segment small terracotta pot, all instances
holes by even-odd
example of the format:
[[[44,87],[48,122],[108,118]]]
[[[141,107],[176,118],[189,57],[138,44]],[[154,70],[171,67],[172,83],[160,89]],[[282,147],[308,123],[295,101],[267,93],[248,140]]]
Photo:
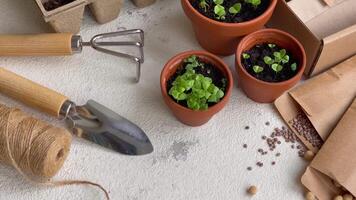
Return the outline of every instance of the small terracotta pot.
[[[306,63],[306,56],[304,48],[301,44],[296,38],[289,34],[285,32],[279,30],[273,29],[263,29],[248,35],[242,39],[240,43],[237,48],[236,57],[236,69],[238,76],[238,82],[242,89],[249,98],[257,102],[264,103],[270,103],[272,102],[286,91],[294,86],[300,80],[305,69]],[[257,44],[261,44],[262,43],[274,43],[279,46],[285,49],[293,55],[299,64],[298,68],[298,72],[295,76],[288,80],[282,82],[274,83],[267,82],[257,79],[248,73],[245,68],[242,64],[241,59],[241,54],[246,51],[252,48]]]
[[[160,82],[162,95],[166,104],[171,110],[178,120],[187,125],[192,126],[199,126],[204,124],[207,122],[226,105],[229,100],[233,86],[233,78],[231,72],[229,68],[221,59],[214,55],[204,51],[187,51],[189,52],[184,52],[177,55],[168,61],[161,73]],[[170,77],[175,74],[179,66],[182,66],[183,60],[191,55],[195,55],[204,61],[212,64],[215,66],[224,74],[228,81],[228,84],[225,93],[225,95],[222,100],[213,106],[209,107],[207,111],[194,111],[186,107],[182,106],[173,100],[169,95],[167,91],[167,83]]]
[[[212,53],[219,55],[231,55],[235,53],[236,47],[241,37],[262,28],[267,22],[271,17],[276,6],[278,0],[271,0],[270,6],[267,9],[262,15],[252,20],[240,23],[225,23],[213,20],[205,16],[200,13],[191,5],[190,0],[181,0],[182,7],[185,13],[191,21],[198,41],[203,48]]]

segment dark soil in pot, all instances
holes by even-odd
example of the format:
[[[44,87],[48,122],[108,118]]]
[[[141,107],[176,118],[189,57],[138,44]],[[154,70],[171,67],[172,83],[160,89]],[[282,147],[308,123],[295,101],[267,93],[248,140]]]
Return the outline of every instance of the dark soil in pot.
[[[44,8],[48,11],[49,11],[53,10],[62,6],[70,3],[76,1],[74,0],[48,0],[48,1],[43,3]]]
[[[299,64],[296,60],[291,53],[280,47],[278,45],[272,44],[262,43],[255,46],[249,50],[244,52],[241,56],[242,63],[247,72],[251,75],[260,80],[268,82],[280,82],[288,80],[295,76],[299,70]]]
[[[206,4],[205,7],[201,6],[201,1],[199,0],[192,0],[191,3],[193,7],[203,15],[211,19],[222,22],[229,23],[238,23],[248,21],[256,18],[263,14],[268,8],[270,4],[270,0],[261,0],[261,4],[256,7],[255,7],[251,4],[246,2],[246,0],[225,0],[222,5],[225,9],[226,14],[224,18],[220,19],[217,18],[217,16],[214,11],[215,5],[216,5],[213,0],[205,0]],[[242,4],[241,5],[241,9],[239,13],[235,14],[229,13],[229,9],[238,3]]]
[[[204,61],[198,57],[197,56],[197,61],[202,64],[194,69],[196,74],[200,74],[204,76],[212,79],[212,83],[220,89],[225,93],[226,93],[226,88],[228,84],[227,78],[223,75],[223,73],[219,70],[212,64]],[[180,67],[178,67],[177,71],[168,79],[167,84],[167,94],[173,86],[174,81],[180,76],[184,74],[187,71],[186,68],[189,63],[185,62],[183,62]],[[179,104],[185,107],[188,107],[187,102],[186,100],[178,101],[171,95],[170,96],[171,98]],[[208,106],[210,107],[216,104],[217,103],[208,102]],[[191,91],[187,91],[188,93]]]

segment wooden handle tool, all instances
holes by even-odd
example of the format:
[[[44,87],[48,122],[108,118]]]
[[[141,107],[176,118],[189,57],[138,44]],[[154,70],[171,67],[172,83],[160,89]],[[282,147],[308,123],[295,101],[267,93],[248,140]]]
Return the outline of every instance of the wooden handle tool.
[[[54,56],[71,55],[73,54],[72,47],[72,39],[73,35],[69,33],[54,33],[50,34],[46,34],[26,35],[0,35],[0,56]]]
[[[18,75],[3,68],[0,68],[0,93],[17,100],[34,108],[56,117],[60,117],[60,112],[63,105],[68,99],[68,97],[47,88]]]

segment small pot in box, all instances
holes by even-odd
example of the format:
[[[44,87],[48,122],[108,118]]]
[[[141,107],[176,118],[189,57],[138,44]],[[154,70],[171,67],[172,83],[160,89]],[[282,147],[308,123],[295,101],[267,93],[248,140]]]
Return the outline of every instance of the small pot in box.
[[[123,0],[92,0],[92,1],[89,5],[90,9],[92,12],[97,22],[101,24],[107,23],[117,18],[118,17],[123,4]]]
[[[233,79],[229,67],[218,57],[210,53],[203,51],[187,51],[179,54],[168,61],[162,71],[160,81],[162,95],[165,102],[179,121],[190,126],[199,126],[204,124],[207,122],[226,105],[230,97],[233,86]]]
[[[265,0],[261,1],[243,0],[232,0],[228,1],[216,0],[215,1],[211,0],[180,0],[185,13],[191,21],[198,41],[203,48],[215,54],[222,55],[230,55],[234,53],[237,45],[241,37],[262,28],[271,17],[277,3],[277,0]]]
[[[301,78],[306,66],[306,55],[303,47],[298,40],[288,33],[274,29],[262,29],[243,38],[237,48],[236,57],[236,70],[238,74],[238,82],[242,89],[248,97],[257,102],[266,103],[271,103],[283,93],[295,85]]]
[[[85,7],[87,3],[85,0],[36,0],[36,2],[41,11],[46,22],[48,22],[54,30],[56,32],[66,32],[75,33],[79,32],[84,12]]]
[[[47,22],[51,25],[55,32],[70,33],[76,33],[80,31],[80,29],[83,17],[85,6],[89,4],[95,18],[98,23],[106,23],[117,18],[120,12],[122,5],[122,0],[93,0],[89,1],[83,0],[36,0],[36,2],[41,11],[46,22]]]

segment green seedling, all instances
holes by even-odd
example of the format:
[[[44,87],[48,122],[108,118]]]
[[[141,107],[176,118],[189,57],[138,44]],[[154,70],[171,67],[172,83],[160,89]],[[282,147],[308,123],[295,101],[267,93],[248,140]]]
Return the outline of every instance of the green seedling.
[[[216,5],[214,8],[214,13],[216,14],[216,18],[220,20],[224,20],[225,19],[226,13],[225,8],[221,5]]]
[[[186,72],[176,78],[172,84],[172,88],[170,89],[169,93],[175,100],[180,101],[186,101],[189,109],[196,110],[204,110],[208,109],[208,103],[215,103],[219,102],[221,98],[225,95],[221,89],[214,85],[212,79],[208,77],[205,77],[201,74],[196,74],[194,69],[199,66],[204,67],[203,63],[200,63],[196,56],[192,56],[184,60],[186,67]]]
[[[208,7],[209,7],[209,4],[205,1],[207,0],[200,0],[199,6],[204,9],[205,13],[206,12]]]
[[[269,56],[265,56],[264,58],[264,62],[268,65],[272,65],[275,61],[270,57]]]
[[[231,7],[229,9],[229,13],[235,15],[239,13],[240,13],[242,6],[242,4],[241,3],[237,3],[235,4]]]
[[[214,8],[214,13],[216,14],[216,18],[220,20],[224,20],[226,15],[226,11],[224,6],[222,5],[224,2],[224,0],[214,0],[215,5],[216,4]]]
[[[243,59],[249,59],[250,57],[250,55],[246,53],[243,53],[242,55]]]
[[[251,4],[255,9],[261,4],[261,0],[245,0],[245,2]]]
[[[286,50],[285,49],[281,49],[279,52],[274,52],[273,54],[275,58],[275,62],[279,63],[282,62],[284,64],[289,62],[289,55],[286,54]]]
[[[297,69],[297,63],[292,63],[294,64],[290,64],[292,65],[290,66],[292,71],[296,71]]]
[[[269,49],[270,48],[272,48],[276,47],[276,45],[272,43],[268,44]]]
[[[271,65],[271,68],[277,73],[281,71],[282,69],[283,71],[283,66],[277,63],[275,63]]]
[[[288,63],[290,58],[285,49],[281,49],[280,51],[277,51],[273,53],[274,58],[268,57],[270,56],[265,56],[264,58],[264,62],[268,65],[270,65],[273,70],[277,73],[284,69],[282,64],[284,64]],[[296,63],[294,63],[291,65],[291,69],[294,71],[295,71],[297,67]],[[276,46],[271,47],[269,43],[268,45],[270,48],[274,48]]]
[[[252,67],[254,68],[253,69],[256,74],[261,72],[265,69],[257,65],[256,65]]]

